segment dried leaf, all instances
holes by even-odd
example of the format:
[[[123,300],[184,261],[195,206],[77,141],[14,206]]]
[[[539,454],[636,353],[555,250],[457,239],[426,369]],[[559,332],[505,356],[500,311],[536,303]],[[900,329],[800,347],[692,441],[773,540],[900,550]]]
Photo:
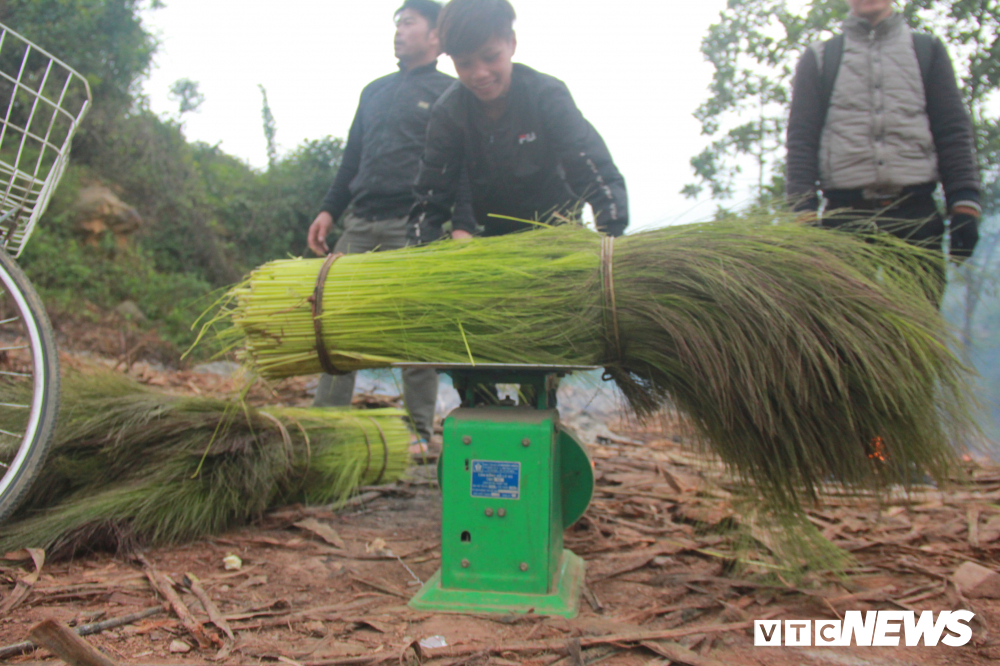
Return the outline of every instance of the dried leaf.
[[[365,551],[369,554],[374,553],[381,554],[388,550],[386,541],[380,537],[365,545]]]
[[[312,533],[324,540],[327,543],[337,548],[342,550],[346,548],[345,543],[336,531],[330,525],[320,522],[316,519],[310,517],[295,523],[294,526]]]
[[[169,648],[169,653],[181,653],[181,654],[190,652],[192,648],[189,644],[179,639],[175,639],[170,643]]]
[[[35,568],[33,572],[17,578],[15,589],[4,600],[0,607],[0,616],[5,616],[23,603],[30,593],[32,588],[39,578],[45,561],[45,553],[43,549],[26,548],[19,551],[6,554],[5,559],[17,561],[24,561],[31,560]]]
[[[384,622],[380,622],[372,619],[363,618],[355,619],[355,623],[358,628],[368,627],[381,634],[391,634],[394,628]]]
[[[663,555],[672,555],[695,547],[694,543],[678,540],[663,540],[648,548],[635,552],[627,553],[615,558],[608,556],[594,563],[593,567],[588,571],[588,582],[594,583],[636,570],[644,567],[657,557]]]
[[[979,529],[979,545],[984,546],[1000,539],[1000,514],[990,518],[983,527]]]

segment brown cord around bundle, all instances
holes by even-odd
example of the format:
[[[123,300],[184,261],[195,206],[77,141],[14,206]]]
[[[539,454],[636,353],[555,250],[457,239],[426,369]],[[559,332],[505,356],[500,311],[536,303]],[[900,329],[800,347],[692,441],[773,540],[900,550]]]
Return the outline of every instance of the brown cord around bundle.
[[[306,450],[306,465],[303,474],[303,479],[310,470],[311,466],[312,449],[311,451],[311,441],[307,431],[301,423],[297,420],[289,417],[290,420],[298,427],[304,439],[304,443]]]
[[[324,372],[330,375],[342,375],[347,373],[339,370],[333,365],[328,353],[323,336],[322,323],[321,318],[323,293],[327,276],[332,264],[344,254],[342,253],[333,253],[328,255],[319,272],[313,294],[310,298],[316,342],[316,350],[320,365]]]
[[[368,417],[371,421],[378,431],[383,445],[383,458],[382,467],[378,476],[375,480],[372,485],[378,485],[383,479],[387,467],[389,454],[387,440],[384,431],[376,420],[372,417]]]
[[[378,476],[371,485],[377,485],[382,481],[387,468],[389,452],[388,449],[387,439],[383,430],[377,421],[371,417],[367,417],[372,423],[378,431],[383,445],[383,457],[382,466]],[[372,454],[371,442],[367,432],[361,422],[357,421],[358,426],[364,437],[367,449],[367,455],[365,468],[360,477],[362,481],[367,475],[370,469]]]
[[[359,478],[362,480],[366,477],[370,468],[372,453],[370,439],[366,430],[360,420],[355,420],[364,437],[367,451],[366,464],[364,470]]]
[[[611,330],[613,334],[614,348],[608,350],[608,361],[620,361],[623,357],[615,298],[613,275],[613,252],[614,238],[610,236],[604,236],[602,240],[601,253],[601,278],[603,290],[603,297],[605,312],[605,323],[607,319],[607,313],[610,309],[611,319]]]
[[[291,467],[293,463],[293,453],[291,437],[285,425],[275,416],[266,412],[258,412],[261,416],[273,422],[277,427],[279,431],[285,447],[285,452],[289,467]]]

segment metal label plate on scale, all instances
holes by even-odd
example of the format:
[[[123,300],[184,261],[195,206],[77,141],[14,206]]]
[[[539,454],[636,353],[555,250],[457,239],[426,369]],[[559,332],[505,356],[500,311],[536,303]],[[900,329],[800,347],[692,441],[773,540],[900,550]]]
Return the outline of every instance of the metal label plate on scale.
[[[520,500],[521,462],[472,460],[471,473],[471,497],[511,500]]]

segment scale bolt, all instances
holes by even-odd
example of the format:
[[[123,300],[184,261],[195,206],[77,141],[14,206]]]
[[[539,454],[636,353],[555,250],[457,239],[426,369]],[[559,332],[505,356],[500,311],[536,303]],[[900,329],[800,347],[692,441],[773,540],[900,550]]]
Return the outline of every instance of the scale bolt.
[[[491,517],[493,514],[493,509],[491,508],[486,508],[485,510],[485,514],[487,517]]]
[[[470,445],[472,441],[471,436],[466,435],[462,437],[462,443],[465,445]]]
[[[529,438],[524,438],[521,443],[522,443],[522,446],[526,447],[530,446],[531,442]]]
[[[497,514],[500,518],[505,517],[507,511],[503,508],[499,508],[497,512]]]
[[[461,565],[463,568],[467,568],[471,565],[468,559],[462,559],[461,561]]]
[[[520,569],[523,573],[524,572],[528,571],[529,567],[528,563],[524,562],[523,561],[520,565]]]

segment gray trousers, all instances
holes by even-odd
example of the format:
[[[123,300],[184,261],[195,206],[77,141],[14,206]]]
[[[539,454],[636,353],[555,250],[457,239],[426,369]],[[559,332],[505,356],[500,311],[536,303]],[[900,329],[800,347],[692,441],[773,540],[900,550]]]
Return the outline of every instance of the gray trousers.
[[[405,247],[407,243],[407,218],[394,218],[375,221],[363,219],[348,213],[344,219],[344,231],[333,251],[348,254],[392,250]],[[432,433],[438,386],[437,370],[406,368],[402,373],[404,403],[416,432],[422,439],[429,440]],[[321,375],[313,405],[317,407],[350,406],[354,391],[356,372],[335,377],[327,374]]]

